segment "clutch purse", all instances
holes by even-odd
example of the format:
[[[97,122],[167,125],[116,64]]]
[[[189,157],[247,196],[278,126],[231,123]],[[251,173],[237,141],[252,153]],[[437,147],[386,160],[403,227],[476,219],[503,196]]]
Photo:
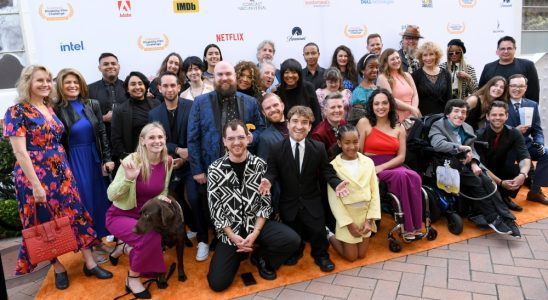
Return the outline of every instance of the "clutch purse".
[[[48,204],[46,206],[52,217],[52,220],[38,225],[37,212],[37,207],[35,203],[34,208],[34,226],[24,229],[22,232],[26,245],[30,262],[34,265],[44,261],[48,261],[63,254],[73,251],[77,251],[78,247],[74,233],[71,227],[71,221],[68,216],[56,217]]]

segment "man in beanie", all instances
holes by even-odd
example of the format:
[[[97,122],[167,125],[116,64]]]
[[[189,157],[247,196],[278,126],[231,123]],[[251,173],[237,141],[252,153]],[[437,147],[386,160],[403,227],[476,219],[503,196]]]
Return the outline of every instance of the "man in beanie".
[[[402,35],[402,39],[400,43],[402,47],[398,52],[401,58],[402,66],[403,71],[411,73],[419,68],[419,63],[415,56],[416,49],[418,48],[418,40],[425,37],[420,36],[419,27],[415,25],[408,25],[403,33],[399,33]]]

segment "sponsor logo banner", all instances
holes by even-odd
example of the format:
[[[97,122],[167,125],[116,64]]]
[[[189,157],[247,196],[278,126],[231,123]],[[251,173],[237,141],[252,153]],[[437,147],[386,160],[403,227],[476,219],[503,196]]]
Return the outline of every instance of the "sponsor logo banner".
[[[248,0],[247,1],[243,1],[237,8],[238,10],[247,11],[252,11],[265,10],[267,9],[265,5],[264,5],[262,1]]]
[[[121,17],[130,17],[132,16],[131,11],[131,2],[128,0],[126,1],[117,1],[119,13],[120,18]]]
[[[344,29],[344,33],[347,38],[355,39],[356,38],[362,38],[366,36],[368,31],[366,25],[356,25],[358,26],[350,25],[346,25]]]
[[[84,51],[85,49],[84,45],[84,41],[80,40],[82,41],[76,42],[71,42],[65,43],[61,42],[60,45],[60,51],[63,52],[67,52]]]
[[[198,13],[199,11],[199,2],[198,0],[194,0],[180,1],[174,0],[173,3],[173,9],[174,13]]]
[[[477,1],[475,0],[459,0],[459,3],[461,7],[466,8],[473,8],[476,4]]]
[[[166,49],[169,45],[169,39],[167,35],[163,33],[161,37],[144,37],[144,39],[142,35],[139,35],[137,43],[139,48],[144,51],[157,51]]]
[[[367,4],[365,5],[374,4],[382,4],[389,5],[394,4],[394,0],[360,0],[361,4]]]
[[[216,41],[219,42],[229,42],[233,41],[242,42],[244,41],[244,33],[219,33],[217,34],[216,35]]]
[[[428,8],[432,8],[433,6],[433,0],[422,0],[422,7]]]
[[[306,40],[306,36],[303,36],[302,34],[302,30],[300,27],[296,26],[297,27],[293,27],[291,31],[291,35],[287,37],[287,42],[299,41],[303,41]]]
[[[448,22],[446,28],[447,28],[447,32],[451,34],[461,34],[466,30],[465,23],[462,21],[459,22]]]
[[[502,2],[500,6],[504,8],[511,8],[512,6],[511,0],[502,0]]]
[[[330,5],[330,0],[305,0],[304,2],[305,6],[311,6],[317,8],[325,7],[329,7]]]
[[[47,5],[41,4],[39,7],[39,13],[38,11],[39,16],[47,21],[64,21],[70,19],[74,14],[74,10],[71,4],[67,3],[66,5]]]

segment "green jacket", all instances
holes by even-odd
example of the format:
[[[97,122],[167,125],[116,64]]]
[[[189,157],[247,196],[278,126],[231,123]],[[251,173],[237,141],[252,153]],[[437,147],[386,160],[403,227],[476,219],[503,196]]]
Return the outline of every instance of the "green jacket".
[[[109,186],[107,192],[109,200],[113,202],[113,205],[120,209],[125,210],[131,210],[137,206],[136,199],[136,179],[131,181],[127,180],[125,176],[125,172],[124,167],[120,166],[113,181]],[[168,195],[168,188],[172,171],[172,165],[171,160],[166,174],[164,186],[164,189],[161,195]],[[124,162],[128,161],[133,158],[133,154],[132,154],[123,159]]]

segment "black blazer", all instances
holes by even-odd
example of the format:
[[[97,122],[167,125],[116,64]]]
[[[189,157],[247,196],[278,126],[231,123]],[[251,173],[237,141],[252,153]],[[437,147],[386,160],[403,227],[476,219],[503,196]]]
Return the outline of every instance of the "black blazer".
[[[88,99],[87,101],[83,101],[84,109],[84,113],[94,129],[95,137],[95,141],[98,153],[101,157],[103,163],[111,161],[111,152],[104,124],[102,120],[102,114],[99,102],[93,99]],[[57,116],[62,122],[65,128],[65,131],[61,139],[61,142],[66,151],[67,157],[69,154],[69,139],[72,126],[81,118],[79,114],[73,110],[70,104],[64,107],[58,104],[53,108]]]
[[[321,173],[332,188],[335,188],[342,181],[335,175],[337,174],[328,160],[324,145],[320,142],[306,138],[305,141],[305,151],[300,174],[298,172],[289,138],[287,138],[272,146],[268,160],[268,170],[265,177],[272,183],[277,180],[280,185],[281,193],[279,204],[280,215],[283,220],[292,221],[294,220],[300,208],[304,208],[313,216],[317,218],[322,217],[324,214],[318,177]]]
[[[112,155],[118,158],[123,159],[129,154],[135,151],[138,141],[138,136],[134,137],[132,132],[133,124],[133,107],[131,99],[129,99],[121,104],[114,107],[111,125],[111,133]],[[159,100],[155,99],[146,99],[142,101],[147,101],[151,109],[152,109],[160,104]]]
[[[187,133],[188,121],[193,101],[186,99],[179,98],[178,102],[177,111],[176,129],[177,133],[175,137],[171,135],[168,112],[165,102],[162,102],[160,105],[149,111],[149,122],[153,122],[156,121],[162,124],[166,132],[166,145],[168,149],[168,153],[172,155],[175,154],[175,150],[177,147],[182,148],[187,148]]]

